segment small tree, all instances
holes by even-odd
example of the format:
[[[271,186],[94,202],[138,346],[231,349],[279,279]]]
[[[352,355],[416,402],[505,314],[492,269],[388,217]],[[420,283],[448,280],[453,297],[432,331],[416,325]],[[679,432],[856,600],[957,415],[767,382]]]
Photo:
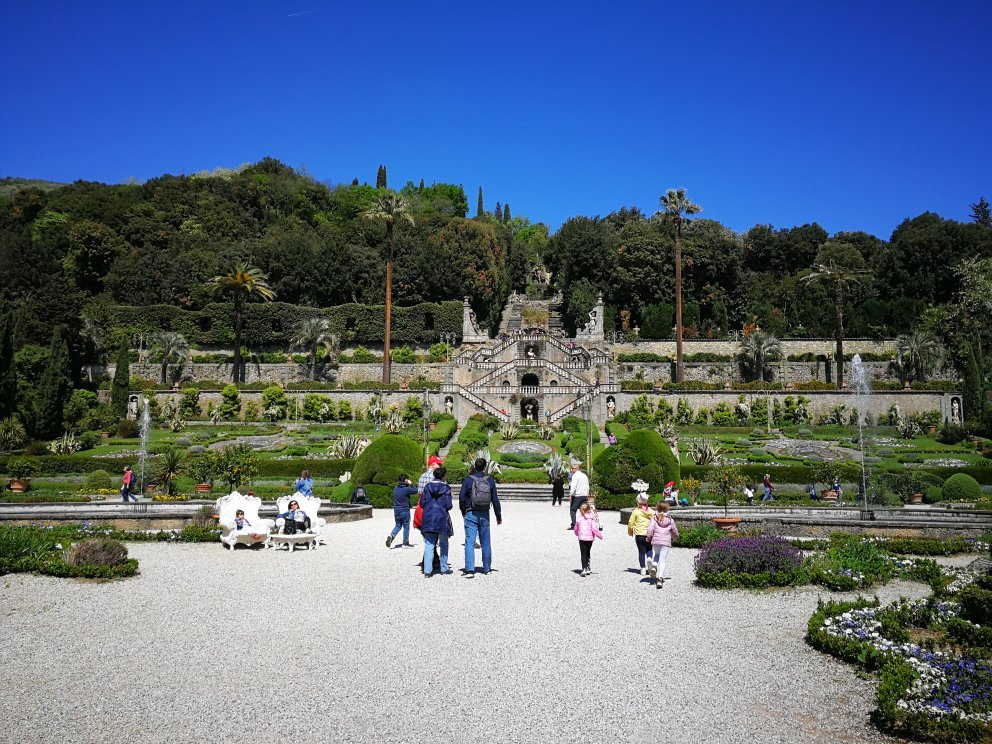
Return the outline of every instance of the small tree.
[[[376,180],[376,189],[387,189],[387,176],[386,169],[384,165],[380,164],[378,168]]]
[[[330,324],[327,319],[311,317],[303,320],[296,328],[291,342],[293,348],[298,348],[309,355],[309,376],[311,381],[316,381],[318,374],[318,351],[323,348],[330,354],[332,367],[336,364],[338,353],[340,349],[340,337],[336,334],[330,332]]]
[[[220,476],[228,485],[233,490],[239,489],[240,487],[250,485],[258,473],[258,456],[249,445],[233,445],[224,449],[220,463]]]
[[[239,392],[235,385],[229,384],[223,388],[221,393],[222,397],[222,402],[220,406],[220,416],[225,420],[237,420],[240,414],[241,404],[241,400]]]
[[[184,336],[180,333],[172,331],[161,331],[152,338],[152,350],[161,354],[160,371],[160,384],[166,384],[168,375],[168,366],[173,363],[180,362],[189,350],[189,345]]]
[[[971,215],[973,222],[986,227],[992,226],[992,210],[988,201],[982,195],[978,202],[969,205],[972,211]]]
[[[127,344],[122,344],[117,353],[115,363],[115,371],[111,388],[111,407],[115,416],[122,418],[126,417],[130,384],[129,370],[130,360],[130,352]]]
[[[48,361],[40,381],[37,395],[34,401],[34,431],[37,436],[44,437],[54,436],[63,431],[64,408],[69,399],[72,389],[72,381],[68,347],[61,326],[54,331],[49,348]]]
[[[729,501],[748,480],[739,469],[735,467],[721,467],[718,470],[715,482],[715,490],[723,505],[725,518],[729,515]]]
[[[12,324],[13,325],[12,317],[7,313],[2,301],[0,301],[0,417],[8,416],[13,413],[16,407],[17,391],[17,381],[13,362],[14,356]]]

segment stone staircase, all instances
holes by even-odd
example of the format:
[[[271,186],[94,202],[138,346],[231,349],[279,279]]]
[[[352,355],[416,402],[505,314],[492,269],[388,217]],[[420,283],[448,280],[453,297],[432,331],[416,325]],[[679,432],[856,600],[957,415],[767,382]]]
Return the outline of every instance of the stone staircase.
[[[552,491],[552,487],[550,484],[508,483],[506,484],[497,484],[497,493],[500,501],[546,501],[550,504]]]

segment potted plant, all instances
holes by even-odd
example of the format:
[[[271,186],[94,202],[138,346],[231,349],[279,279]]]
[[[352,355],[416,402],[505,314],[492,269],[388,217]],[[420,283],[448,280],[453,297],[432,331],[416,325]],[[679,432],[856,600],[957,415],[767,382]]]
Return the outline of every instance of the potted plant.
[[[11,458],[8,462],[7,467],[7,471],[11,478],[9,486],[12,492],[18,493],[22,493],[30,489],[30,480],[37,472],[37,466],[35,462],[28,458],[20,457],[22,458]]]
[[[210,452],[199,455],[190,459],[186,469],[195,482],[195,489],[196,493],[206,493],[211,491],[214,479],[218,476],[218,470],[214,453]]]
[[[740,517],[729,517],[729,499],[745,484],[746,479],[739,469],[734,467],[720,467],[715,482],[716,492],[722,503],[724,511],[724,517],[717,517],[712,520],[716,525],[726,532],[734,532],[742,520]]]

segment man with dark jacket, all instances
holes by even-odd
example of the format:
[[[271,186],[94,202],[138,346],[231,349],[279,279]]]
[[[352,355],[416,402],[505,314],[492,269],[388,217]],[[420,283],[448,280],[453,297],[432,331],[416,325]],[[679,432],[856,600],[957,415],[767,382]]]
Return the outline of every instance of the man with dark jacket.
[[[391,547],[393,541],[401,529],[403,530],[403,547],[411,547],[409,540],[411,504],[409,499],[418,491],[406,474],[401,474],[393,493],[394,503],[394,513],[395,525],[391,533],[386,539],[387,548]]]
[[[474,470],[463,481],[459,496],[459,506],[464,518],[465,532],[465,577],[473,577],[475,573],[475,543],[478,536],[482,551],[482,574],[490,573],[492,555],[490,533],[490,506],[495,514],[497,526],[502,523],[500,503],[498,499],[495,481],[486,473],[487,463],[485,459],[479,458],[474,462]]]

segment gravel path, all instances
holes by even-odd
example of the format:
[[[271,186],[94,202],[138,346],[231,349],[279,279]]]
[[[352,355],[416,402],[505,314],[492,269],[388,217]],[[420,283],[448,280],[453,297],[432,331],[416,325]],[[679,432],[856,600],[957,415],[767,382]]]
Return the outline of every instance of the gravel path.
[[[565,530],[567,509],[512,501],[494,532],[494,574],[468,579],[455,575],[423,579],[417,569],[420,549],[387,549],[383,545],[392,514],[379,510],[366,522],[329,525],[327,546],[314,552],[226,551],[218,545],[130,545],[141,566],[140,577],[102,584],[19,575],[0,578],[0,690],[1,741],[129,742],[206,741],[271,738],[301,741],[618,742],[889,742],[869,725],[875,682],[857,678],[854,669],[812,650],[801,640],[820,593],[815,589],[757,592],[701,590],[692,584],[692,550],[674,550],[669,581],[662,591],[630,571],[637,553],[622,527],[605,514],[606,539],[593,548],[593,576],[579,578],[577,541]],[[893,583],[879,591],[882,600],[927,594],[921,585]],[[451,550],[454,568],[462,568],[461,521],[456,515]]]

